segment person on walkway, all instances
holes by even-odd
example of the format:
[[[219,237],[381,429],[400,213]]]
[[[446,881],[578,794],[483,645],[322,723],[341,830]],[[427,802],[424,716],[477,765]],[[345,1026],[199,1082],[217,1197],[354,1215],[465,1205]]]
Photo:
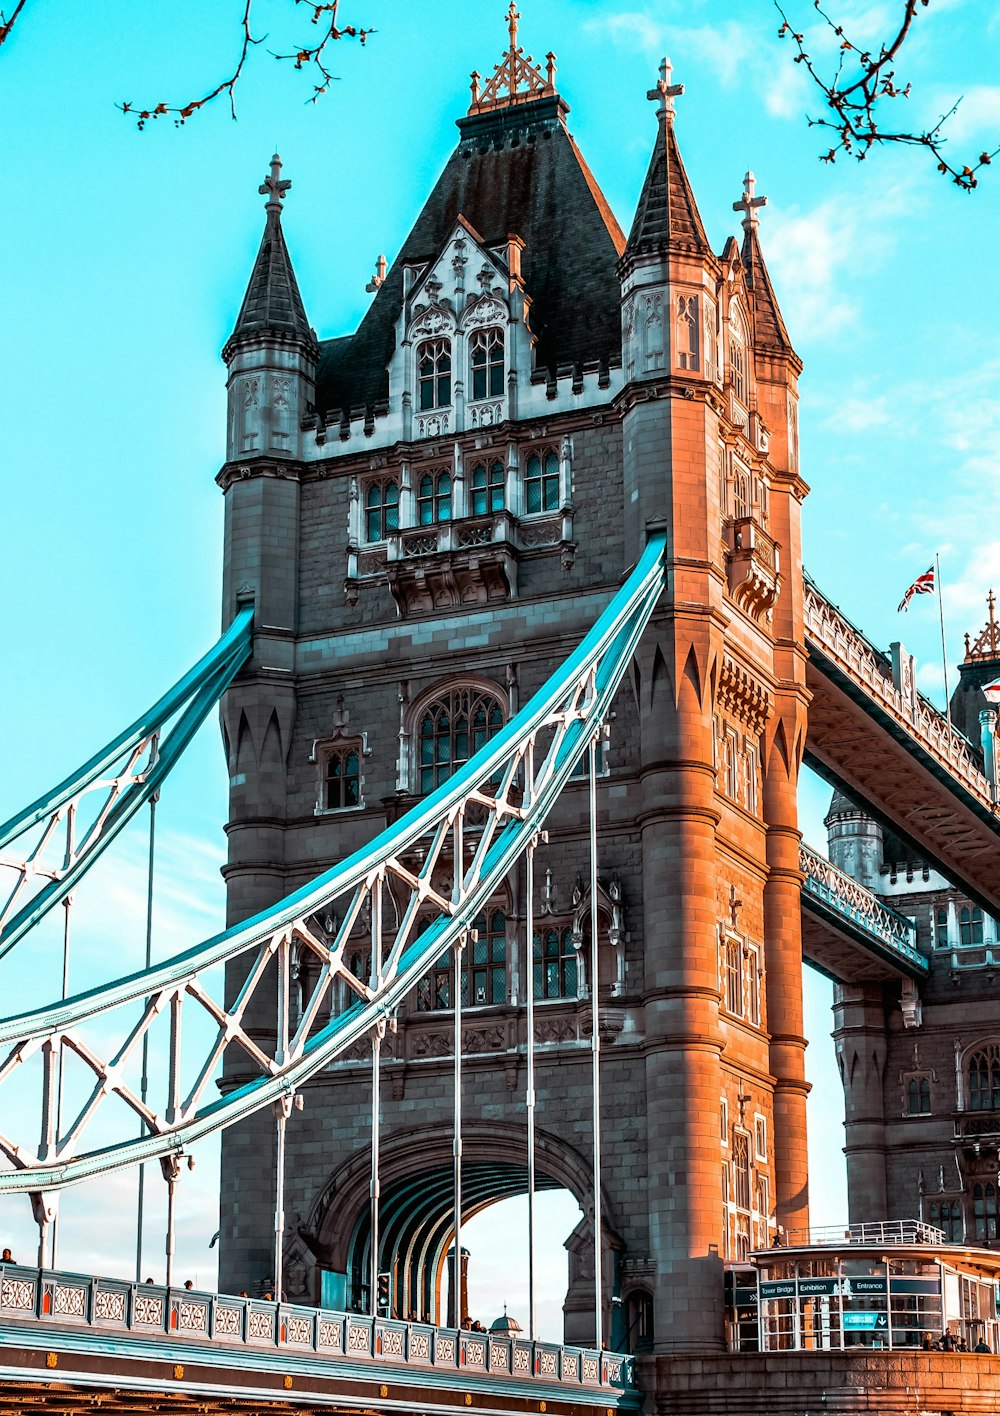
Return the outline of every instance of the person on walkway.
[[[0,1256],[0,1262],[12,1264],[16,1262],[13,1258],[10,1248],[4,1247]]]
[[[975,1353],[984,1354],[991,1354],[991,1349],[982,1336],[973,1350]]]

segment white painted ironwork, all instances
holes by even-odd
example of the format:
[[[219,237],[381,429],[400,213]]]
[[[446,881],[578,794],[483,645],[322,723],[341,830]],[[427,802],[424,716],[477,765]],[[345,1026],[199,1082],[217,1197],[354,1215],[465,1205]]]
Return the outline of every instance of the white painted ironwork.
[[[652,538],[635,570],[584,640],[521,712],[451,778],[372,843],[267,911],[171,959],[98,989],[0,1022],[0,1044],[8,1048],[0,1072],[5,1101],[20,1083],[41,1090],[32,1110],[40,1119],[38,1139],[0,1133],[0,1151],[14,1167],[0,1174],[0,1193],[27,1192],[41,1196],[86,1178],[151,1159],[176,1157],[192,1143],[279,1100],[368,1034],[467,930],[526,851],[604,717],[662,590],[664,538]],[[55,1124],[55,1060],[62,1054],[90,1088],[78,1112],[62,1129]],[[373,982],[360,981],[347,962],[382,901],[394,903],[373,953]],[[181,1048],[182,1022],[192,1010],[214,1024],[215,1037],[187,1073]],[[157,1070],[150,1097],[143,1101],[136,1073],[143,1040],[163,1035],[166,1066]],[[315,972],[315,982],[304,983],[301,1009],[292,1020],[288,984],[294,952]],[[219,966],[243,958],[245,980],[229,1003],[217,1001]],[[256,1070],[255,1079],[216,1090],[222,1061]],[[114,1135],[85,1150],[88,1127],[114,1103],[121,1103],[103,1130]],[[103,1046],[93,1040],[95,1022],[119,1030],[120,1041]],[[18,1115],[16,1107],[4,1105],[4,1117]]]
[[[787,1232],[785,1247],[825,1246],[840,1247],[847,1245],[940,1245],[948,1242],[942,1230],[918,1220],[886,1220],[837,1226],[821,1226]]]
[[[61,784],[0,826],[0,958],[55,905],[64,898],[145,802],[151,799],[193,736],[251,652],[252,606],[243,608],[219,642],[153,707]]]
[[[878,940],[890,951],[926,974],[928,966],[926,960],[917,947],[915,925],[908,919],[885,905],[877,896],[806,844],[801,842],[799,849],[799,867],[804,875],[804,892],[818,899],[830,909]]]
[[[804,583],[804,617],[807,645],[815,645],[832,663],[928,752],[987,810],[992,810],[990,785],[983,771],[978,752],[933,704],[908,681],[897,685],[894,679],[891,660],[874,646],[820,591],[807,576]]]
[[[253,1362],[253,1349],[278,1348],[292,1361],[299,1352],[310,1360],[344,1364],[356,1376],[359,1362],[369,1369],[409,1367],[408,1380],[433,1382],[429,1369],[465,1370],[463,1345],[472,1335],[418,1324],[215,1293],[170,1292],[166,1287],[83,1276],[0,1264],[0,1318],[9,1334],[19,1330],[32,1335],[29,1341],[58,1349],[65,1343],[78,1352],[86,1330],[137,1333],[145,1343],[161,1345],[165,1359],[176,1346],[179,1334],[208,1348],[220,1344],[248,1349],[245,1360]],[[564,1386],[573,1401],[606,1408],[613,1393],[634,1388],[634,1358],[621,1354],[492,1335],[482,1345],[481,1373],[532,1384]],[[598,1388],[589,1395],[582,1387]]]

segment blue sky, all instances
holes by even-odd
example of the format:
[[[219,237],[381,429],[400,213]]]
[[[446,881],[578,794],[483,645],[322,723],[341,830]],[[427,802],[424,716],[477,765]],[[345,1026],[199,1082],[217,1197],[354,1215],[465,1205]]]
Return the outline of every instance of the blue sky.
[[[472,68],[489,73],[507,41],[501,0],[442,0],[424,12],[389,0],[352,0],[342,16],[379,29],[366,48],[345,42],[333,55],[340,80],[318,105],[305,104],[309,80],[267,54],[313,34],[290,0],[258,0],[258,29],[271,37],[254,55],[237,95],[239,122],[220,103],[177,130],[168,118],[139,133],[114,101],[184,101],[222,78],[237,49],[239,5],[181,0],[159,7],[107,0],[85,24],[72,0],[32,0],[0,56],[0,115],[6,167],[0,367],[5,413],[2,586],[5,613],[0,818],[60,777],[159,693],[217,635],[223,501],[212,479],[224,455],[225,376],[218,356],[238,309],[264,223],[258,187],[276,144],[292,182],[284,222],[308,314],[322,337],[353,329],[369,301],[364,289],[380,251],[392,259],[454,143]],[[801,118],[820,107],[783,44],[769,0],[633,0],[522,0],[521,40],[538,57],[553,48],[573,133],[626,230],[644,176],[656,123],[645,95],[664,51],[688,90],[679,102],[678,137],[715,248],[739,225],[731,209],[748,166],[769,198],[760,235],[791,334],[807,365],[802,381],[802,467],[812,489],[805,511],[805,562],[823,588],[880,645],[904,634],[927,692],[941,691],[936,602],[922,598],[904,619],[894,611],[904,588],[941,551],[953,662],[965,630],[977,630],[1000,554],[997,514],[1000,366],[996,343],[998,271],[991,245],[1000,203],[1000,169],[971,197],[947,185],[920,154],[891,151],[830,168],[816,160],[823,144]],[[170,785],[160,812],[165,863],[155,941],[164,952],[205,933],[221,918],[225,780],[216,728],[209,724]],[[915,126],[966,94],[951,131],[974,154],[1000,135],[1000,16],[973,0],[932,0],[903,59]],[[81,933],[77,985],[142,954],[142,832],[123,845]],[[832,1073],[825,986],[810,986],[817,1220],[843,1218],[839,1087]],[[121,1179],[98,1195],[84,1188],[66,1200],[62,1262],[127,1272],[132,1261],[117,1215],[131,1182]],[[182,1186],[180,1268],[209,1280],[214,1174],[210,1156]],[[897,4],[835,0],[865,39],[887,28]],[[29,990],[55,966],[55,938],[35,946],[30,980],[13,966],[9,987]],[[30,1251],[25,1201],[0,1204],[0,1231]],[[826,790],[807,786],[802,797],[806,835],[821,845]],[[508,1293],[497,1275],[481,1303],[495,1309]],[[148,1245],[159,1248],[162,1220],[152,1217]]]

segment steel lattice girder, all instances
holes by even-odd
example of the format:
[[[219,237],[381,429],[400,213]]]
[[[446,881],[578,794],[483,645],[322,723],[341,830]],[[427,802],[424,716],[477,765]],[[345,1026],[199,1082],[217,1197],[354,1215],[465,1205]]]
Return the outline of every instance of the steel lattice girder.
[[[56,904],[65,898],[136,813],[156,793],[206,717],[251,655],[253,606],[245,606],[215,646],[155,704],[72,775],[0,827],[0,853],[44,821],[40,835],[26,855],[0,854],[0,869],[14,872],[15,881],[6,900],[0,900],[0,959]],[[101,792],[106,794],[92,821],[80,831],[79,811],[84,799]],[[65,826],[65,847],[57,853],[58,863],[45,865],[46,851],[54,852],[60,826]]]
[[[473,759],[372,843],[261,914],[150,969],[29,1013],[0,1020],[0,1042],[10,1049],[0,1068],[0,1085],[7,1083],[27,1059],[41,1050],[43,1067],[40,1138],[37,1152],[0,1134],[0,1150],[17,1168],[0,1175],[0,1193],[55,1190],[101,1173],[172,1154],[284,1097],[387,1018],[430,966],[465,936],[477,915],[535,838],[583,752],[594,741],[664,586],[662,533],[651,538],[635,569],[583,641],[531,700]],[[171,1035],[166,1098],[160,1111],[143,1104],[123,1073],[160,1013],[169,1015]],[[58,1057],[66,1048],[95,1074],[92,1093],[64,1135],[56,1135],[54,1098]],[[184,1002],[199,1004],[219,1030],[186,1096],[181,1087],[179,1042]],[[87,1153],[80,1149],[81,1135],[97,1110],[113,1094],[145,1122],[149,1135],[124,1135]],[[270,1057],[242,1026],[243,1013],[277,961],[276,1046]],[[80,1035],[104,1015],[139,1002],[143,1011],[114,1056],[99,1057]],[[242,954],[252,957],[246,981],[229,1010],[212,999],[201,976]],[[293,944],[320,961],[319,977],[292,1032],[289,987]],[[263,1074],[218,1098],[212,1080],[226,1049],[241,1047]],[[352,930],[370,915],[374,971],[367,986],[355,977],[344,961]],[[388,949],[382,948],[382,903],[389,879],[409,895]],[[338,977],[360,997],[314,1033],[322,1003]],[[451,899],[434,889],[434,868],[442,858],[455,862]],[[429,928],[416,935],[417,914],[429,903],[440,911]],[[341,923],[327,934],[320,920],[341,900]],[[427,843],[415,870],[403,860],[418,843]],[[215,1099],[202,1102],[210,1086]]]

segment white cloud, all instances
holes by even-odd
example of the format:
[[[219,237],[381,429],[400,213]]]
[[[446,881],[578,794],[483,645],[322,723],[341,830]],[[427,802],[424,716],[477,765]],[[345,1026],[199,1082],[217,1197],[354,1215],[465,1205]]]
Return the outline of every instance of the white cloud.
[[[846,283],[849,274],[860,269],[869,273],[892,254],[900,228],[898,218],[907,213],[912,218],[915,203],[912,189],[904,183],[886,184],[871,181],[824,200],[808,211],[775,208],[770,219],[767,244],[768,262],[781,295],[783,312],[787,323],[803,341],[839,336],[858,322],[856,297]]]
[[[926,103],[927,121],[932,122],[950,110],[960,92],[961,98],[956,111],[947,119],[941,135],[954,143],[980,137],[991,149],[1000,143],[1000,85],[982,84],[950,92],[940,90]]]
[[[837,432],[854,434],[887,424],[889,420],[886,397],[853,396],[846,398],[839,402],[835,410],[825,421],[825,426]]]

